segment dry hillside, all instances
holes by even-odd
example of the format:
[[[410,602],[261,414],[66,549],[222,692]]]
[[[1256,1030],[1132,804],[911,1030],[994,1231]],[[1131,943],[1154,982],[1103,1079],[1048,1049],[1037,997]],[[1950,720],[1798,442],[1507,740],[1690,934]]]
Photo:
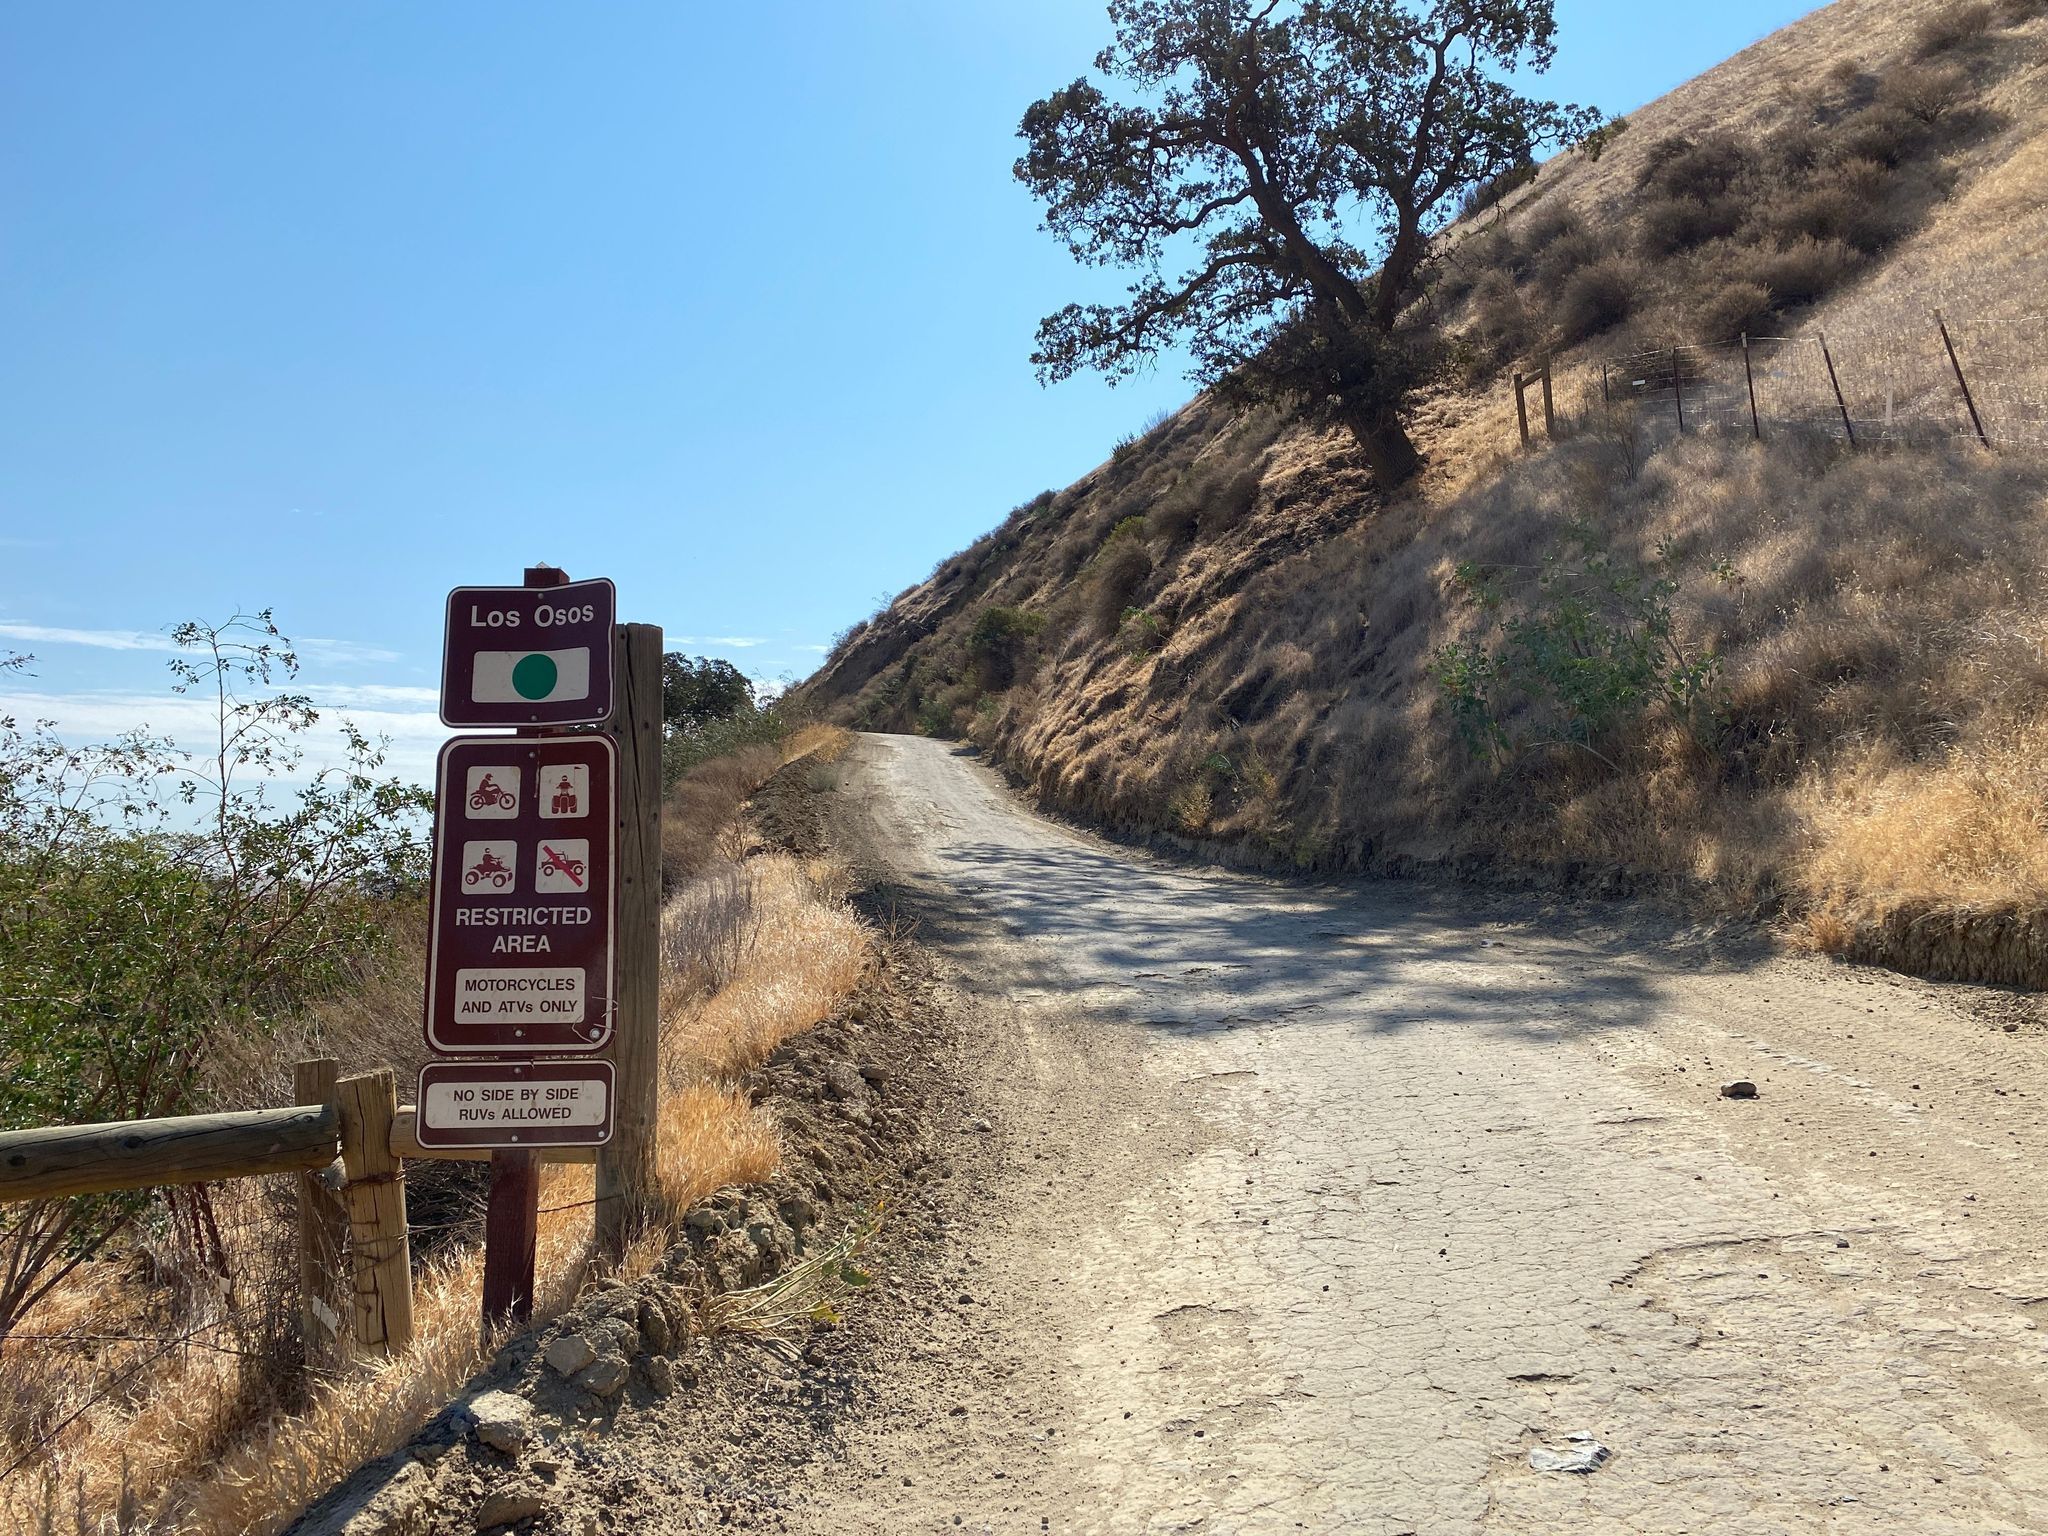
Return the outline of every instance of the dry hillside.
[[[1662,891],[1717,910],[1776,914],[1813,944],[1938,974],[2048,985],[2048,767],[2048,418],[2048,297],[2048,3],[1839,0],[1637,113],[1594,154],[1570,151],[1450,232],[1418,313],[1446,338],[1416,425],[1430,464],[1420,483],[1390,501],[1377,492],[1344,439],[1199,399],[1068,489],[1038,497],[847,636],[797,696],[847,724],[972,737],[1054,806],[1130,834],[1174,837],[1235,858],[1323,873],[1423,868]],[[1557,383],[1558,439],[1519,453],[1508,374],[1550,355]],[[1995,452],[1976,445],[1931,314],[1939,306],[1973,374]],[[1598,697],[1622,651],[1643,658],[1620,707]],[[1757,428],[1741,394],[1743,334],[1756,343]],[[1686,432],[1678,431],[1672,377],[1694,393]],[[1824,334],[1844,392],[1836,403],[1816,338]]]

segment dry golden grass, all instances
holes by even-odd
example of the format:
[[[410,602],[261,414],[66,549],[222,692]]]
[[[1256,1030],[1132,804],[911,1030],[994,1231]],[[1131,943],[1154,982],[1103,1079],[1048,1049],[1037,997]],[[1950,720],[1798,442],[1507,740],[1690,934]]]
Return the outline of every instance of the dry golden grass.
[[[358,1465],[398,1445],[485,1361],[494,1342],[478,1338],[482,1251],[456,1244],[415,1275],[415,1344],[397,1360],[352,1365],[318,1385],[300,1412],[278,1412],[251,1389],[275,1367],[222,1349],[216,1321],[227,1299],[165,1291],[178,1255],[156,1254],[145,1273],[135,1255],[89,1266],[24,1324],[23,1333],[67,1336],[75,1342],[8,1361],[17,1434],[46,1433],[82,1407],[47,1455],[0,1482],[0,1529],[94,1530],[129,1504],[132,1531],[181,1536],[259,1536],[284,1529],[301,1508]],[[736,1080],[781,1042],[827,1017],[864,974],[867,940],[845,904],[845,873],[834,862],[769,856],[715,866],[677,892],[664,915],[663,1069],[658,1176],[672,1218],[717,1189],[769,1180],[780,1162],[776,1129]],[[344,1069],[387,1052],[405,1074],[417,1060],[420,935],[408,920],[393,953],[366,966],[350,1016],[300,1020],[268,1046],[223,1055],[216,1074],[236,1102],[286,1100],[290,1061],[352,1028],[358,1047]],[[590,1277],[592,1170],[562,1165],[544,1173],[537,1319],[564,1309]],[[277,1181],[239,1181],[214,1191],[224,1236],[244,1285],[265,1265],[292,1264],[288,1187]],[[852,738],[836,727],[809,726],[750,761],[701,776],[713,786],[667,812],[723,817],[713,836],[724,838],[745,797],[786,760],[840,757]],[[663,1243],[658,1234],[642,1240],[620,1267],[627,1276],[651,1267]],[[77,1338],[93,1331],[133,1335],[89,1350]],[[164,1342],[186,1332],[194,1342],[166,1351]],[[293,1280],[270,1288],[292,1305]]]
[[[1570,207],[1581,224],[1623,241],[1640,212],[1638,182],[1660,140],[1726,133],[1751,146],[1838,121],[1873,93],[1908,94],[1937,68],[1960,85],[1954,132],[1886,186],[1908,231],[1803,319],[1828,335],[1855,416],[1896,417],[1915,445],[1854,454],[1772,419],[1765,449],[1747,444],[1739,355],[1719,404],[1731,430],[1680,439],[1656,410],[1605,412],[1591,358],[1611,354],[1626,329],[1557,356],[1558,402],[1577,438],[1520,454],[1509,389],[1432,391],[1416,408],[1426,473],[1391,504],[1373,494],[1341,435],[1236,421],[1206,397],[1065,492],[1026,509],[875,618],[799,695],[853,723],[972,734],[1059,805],[1136,834],[1166,830],[1236,847],[1261,862],[1330,872],[1415,865],[1620,872],[1727,910],[1786,911],[1817,945],[1876,957],[1868,936],[1910,913],[1916,926],[2006,912],[2048,929],[2035,720],[2048,704],[2048,465],[2021,449],[1990,456],[1954,436],[1969,429],[1930,310],[1944,308],[1986,408],[2021,440],[2048,444],[2048,137],[2048,12],[2008,5],[1993,30],[1921,66],[1928,24],[1953,12],[1948,0],[1837,0],[1639,112],[1601,160],[1562,155],[1509,202],[1499,227],[1523,240]],[[1730,731],[1716,753],[1656,717],[1609,749],[1621,771],[1570,749],[1534,750],[1497,773],[1463,751],[1429,667],[1439,648],[1491,629],[1455,578],[1462,561],[1527,572],[1573,521],[1593,526],[1625,560],[1675,552],[1681,633],[1725,657]],[[1151,513],[1150,570],[1129,599],[1157,619],[1162,644],[1132,648],[1090,631],[1081,588],[1112,527]],[[963,638],[984,606],[1001,603],[1048,619],[1026,682],[983,698],[965,661]],[[1765,360],[1765,415],[1822,420],[1834,401],[1815,347]],[[1200,465],[1239,456],[1259,477],[1249,513],[1213,530],[1175,498]],[[2018,949],[1978,974],[2048,981]],[[1475,225],[1448,237],[1482,250],[1490,232]],[[1636,341],[1665,346],[1660,309]]]

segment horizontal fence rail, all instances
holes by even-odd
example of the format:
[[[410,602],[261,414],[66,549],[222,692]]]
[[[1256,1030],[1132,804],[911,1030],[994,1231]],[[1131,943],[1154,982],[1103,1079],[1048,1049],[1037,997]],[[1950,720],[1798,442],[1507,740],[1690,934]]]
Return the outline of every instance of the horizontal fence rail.
[[[340,1152],[340,1115],[333,1104],[147,1120],[0,1132],[0,1203],[212,1182],[229,1178],[317,1169],[333,1162]]]

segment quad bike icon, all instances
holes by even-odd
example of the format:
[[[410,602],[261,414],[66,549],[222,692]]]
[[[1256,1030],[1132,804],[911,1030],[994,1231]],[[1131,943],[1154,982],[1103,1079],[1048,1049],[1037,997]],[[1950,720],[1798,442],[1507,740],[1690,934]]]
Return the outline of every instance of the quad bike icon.
[[[494,807],[508,811],[516,809],[516,794],[497,786],[492,775],[485,773],[469,801],[471,810],[482,810]]]
[[[467,872],[464,878],[465,886],[473,887],[486,882],[495,888],[501,889],[510,884],[514,876],[514,871],[487,849],[476,865]]]
[[[561,780],[551,802],[551,810],[555,817],[575,817],[578,813],[578,799],[571,779],[565,775]]]

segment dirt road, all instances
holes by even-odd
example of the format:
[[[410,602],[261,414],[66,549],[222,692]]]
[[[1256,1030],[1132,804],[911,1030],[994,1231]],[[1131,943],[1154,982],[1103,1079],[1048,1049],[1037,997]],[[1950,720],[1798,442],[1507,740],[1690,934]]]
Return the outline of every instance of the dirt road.
[[[2021,1000],[1712,944],[1636,916],[1457,901],[1408,884],[1329,893],[1170,866],[1084,837],[1024,812],[981,765],[939,741],[865,737],[845,793],[871,853],[938,924],[974,1022],[988,1122],[948,1128],[980,1214],[954,1224],[940,1269],[906,1309],[909,1337],[843,1449],[799,1488],[790,1525],[819,1531],[1584,1532],[2048,1532],[2048,1178],[2044,1178],[2044,1035]],[[1611,1453],[1591,1472],[1536,1470],[1531,1451],[1588,1456]],[[1719,1085],[1746,1076],[1762,1087],[1757,1101],[1722,1099]]]

